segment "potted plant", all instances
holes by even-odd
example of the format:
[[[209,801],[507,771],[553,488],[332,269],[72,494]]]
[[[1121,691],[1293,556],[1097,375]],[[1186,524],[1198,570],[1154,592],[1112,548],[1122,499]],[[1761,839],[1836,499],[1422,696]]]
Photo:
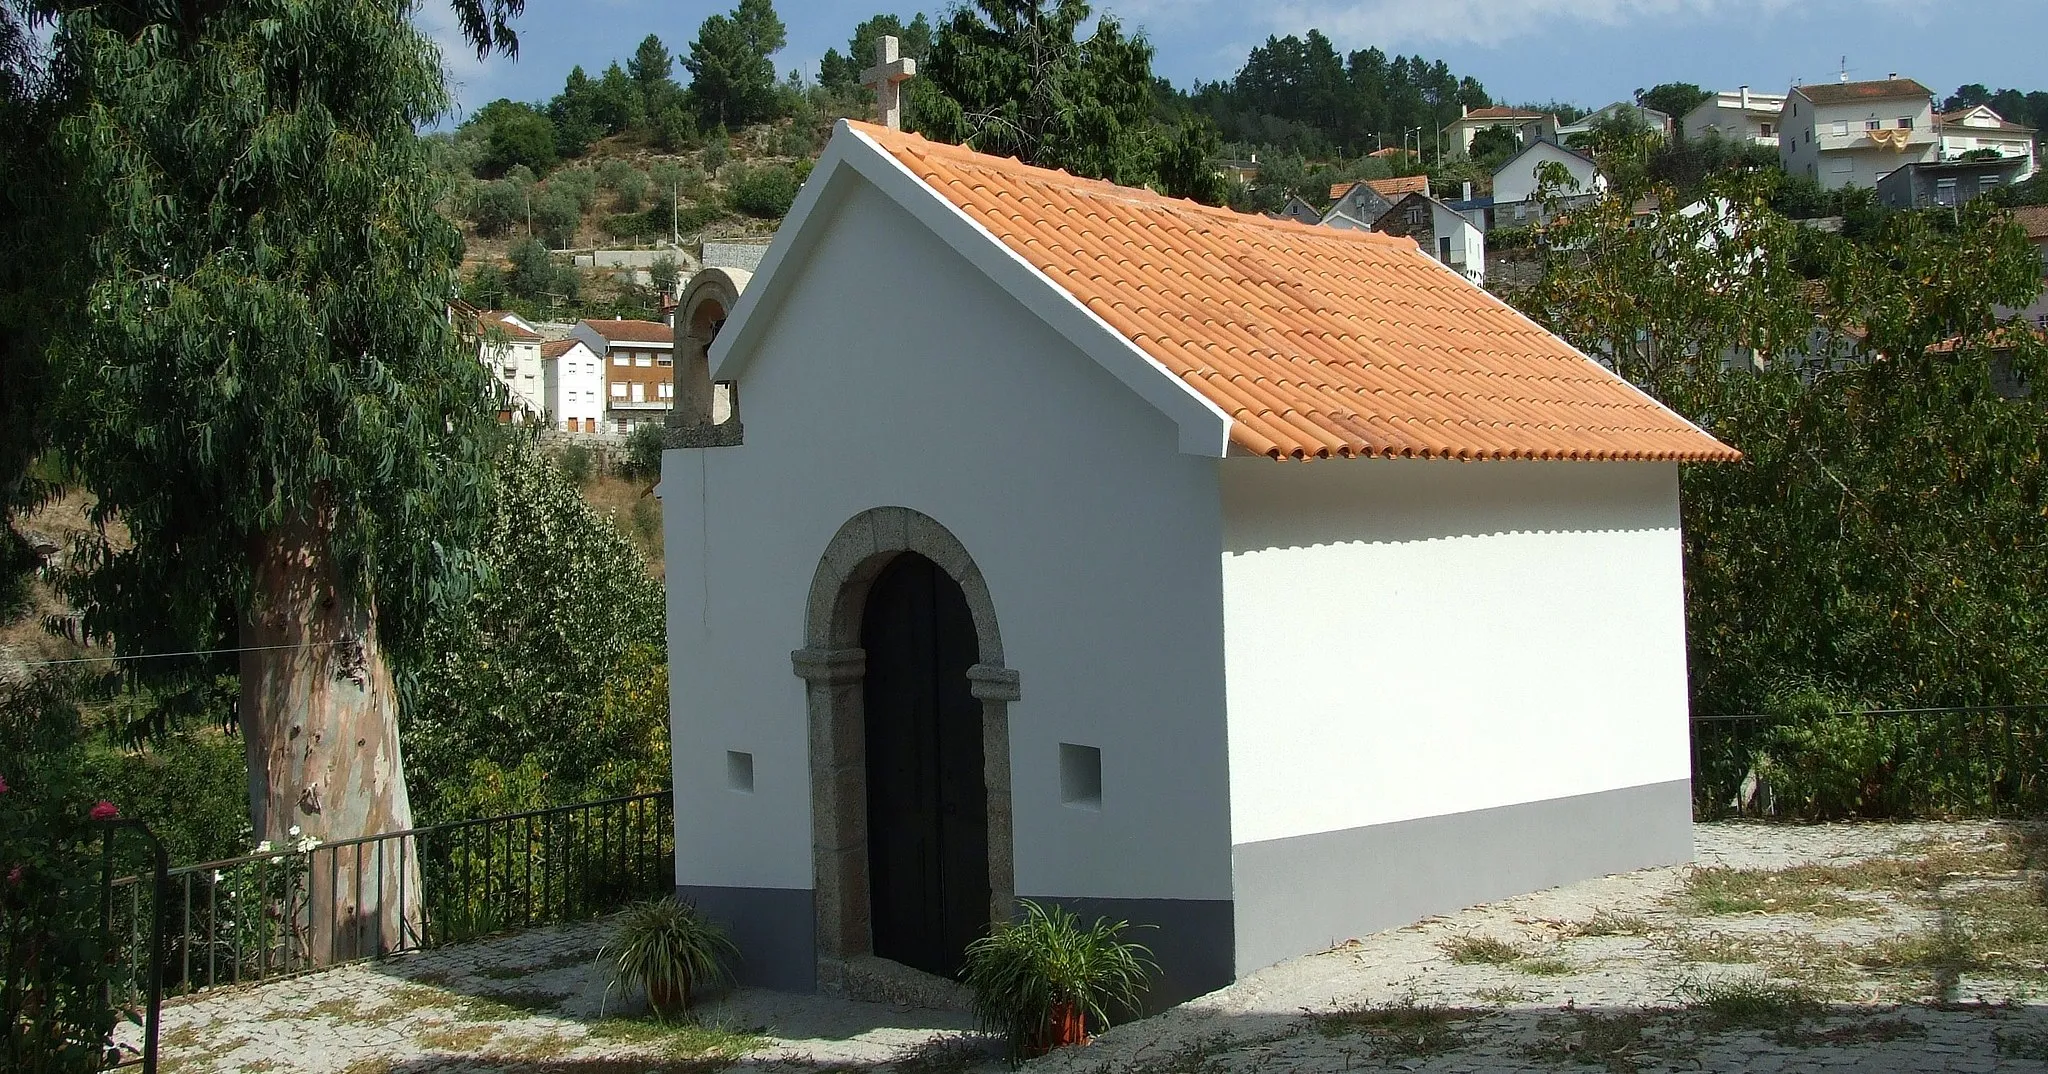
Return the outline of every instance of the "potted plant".
[[[693,905],[673,896],[636,903],[622,913],[618,934],[600,951],[599,960],[610,960],[614,985],[625,988],[643,987],[654,1014],[666,1018],[683,1012],[700,989],[730,983],[728,961],[739,956],[736,948],[721,928],[707,920]]]
[[[963,979],[973,994],[973,1009],[985,1029],[1007,1039],[1013,1061],[1043,1055],[1059,1046],[1088,1043],[1092,1026],[1099,1029],[1111,1023],[1110,1011],[1135,1012],[1156,968],[1148,948],[1121,939],[1130,924],[1099,919],[1086,929],[1071,912],[1022,899],[1018,920],[997,926],[967,947]]]

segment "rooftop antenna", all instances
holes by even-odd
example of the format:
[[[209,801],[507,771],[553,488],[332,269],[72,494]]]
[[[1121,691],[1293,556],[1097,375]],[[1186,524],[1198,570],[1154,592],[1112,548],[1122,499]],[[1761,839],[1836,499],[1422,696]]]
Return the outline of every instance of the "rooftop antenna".
[[[1847,83],[1848,79],[1848,69],[1846,65],[1846,55],[1842,55],[1840,62],[1840,69],[1838,77],[1839,82],[1843,83]]]

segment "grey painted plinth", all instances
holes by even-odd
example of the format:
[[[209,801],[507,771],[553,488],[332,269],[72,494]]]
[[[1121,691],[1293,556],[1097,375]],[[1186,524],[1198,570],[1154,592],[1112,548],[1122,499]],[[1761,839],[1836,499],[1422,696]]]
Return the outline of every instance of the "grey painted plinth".
[[[1075,914],[1085,928],[1099,918],[1127,921],[1134,927],[1125,931],[1124,940],[1142,944],[1150,949],[1160,969],[1147,996],[1147,1015],[1229,985],[1233,981],[1234,917],[1232,902],[1221,900],[1136,899],[1059,896],[1027,896],[1036,903],[1061,907]]]
[[[737,983],[790,992],[808,993],[817,990],[817,962],[814,934],[815,911],[813,893],[809,890],[678,885],[677,896],[696,905],[709,920],[726,928],[741,956],[733,971]]]
[[[1244,973],[1364,935],[1477,904],[1598,876],[1689,861],[1693,855],[1691,782],[1682,780],[1407,821],[1237,845],[1233,850],[1236,970]]]

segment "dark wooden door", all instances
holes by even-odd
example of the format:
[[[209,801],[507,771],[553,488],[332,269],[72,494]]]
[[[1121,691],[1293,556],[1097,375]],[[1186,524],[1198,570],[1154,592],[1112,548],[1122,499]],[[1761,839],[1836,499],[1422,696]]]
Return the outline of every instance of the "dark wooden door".
[[[978,644],[968,608],[958,584],[926,558],[907,552],[892,562],[872,586],[864,611],[862,645],[866,652],[865,706],[871,924],[875,955],[950,978],[960,968],[965,947],[988,928],[990,904],[986,793],[980,705],[971,695],[967,671],[977,658]]]

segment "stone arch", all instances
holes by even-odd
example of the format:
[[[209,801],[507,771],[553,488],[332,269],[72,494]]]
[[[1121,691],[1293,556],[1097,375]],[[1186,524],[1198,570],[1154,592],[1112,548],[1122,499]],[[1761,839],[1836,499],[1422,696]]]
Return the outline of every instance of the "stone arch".
[[[746,270],[713,267],[697,272],[681,295],[674,312],[674,405],[669,415],[668,447],[728,446],[742,441],[736,397],[731,384],[712,384],[709,373],[708,350],[752,278]]]
[[[822,990],[848,991],[850,960],[872,954],[867,859],[864,685],[866,654],[860,647],[861,622],[870,587],[894,557],[912,551],[932,561],[961,587],[977,634],[978,661],[968,672],[973,695],[982,705],[984,779],[988,794],[990,921],[1008,920],[1015,897],[1008,705],[1020,697],[1020,676],[1005,664],[1000,630],[985,579],[962,543],[938,521],[907,507],[882,507],[860,512],[842,526],[827,545],[814,575],[806,612],[804,648],[791,653],[795,674],[807,681],[818,980]]]

